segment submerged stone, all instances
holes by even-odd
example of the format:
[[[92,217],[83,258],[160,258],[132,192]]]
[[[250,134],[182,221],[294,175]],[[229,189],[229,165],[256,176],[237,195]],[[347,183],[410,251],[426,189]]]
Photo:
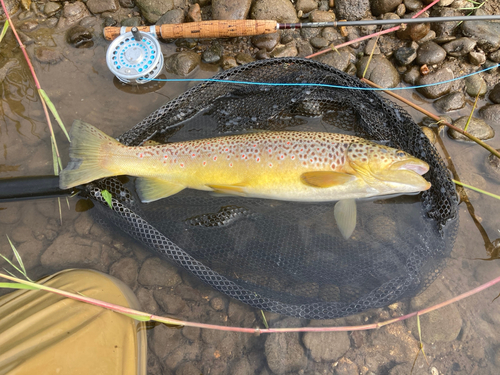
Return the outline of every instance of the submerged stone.
[[[437,64],[441,62],[445,59],[446,55],[446,51],[440,46],[433,41],[429,41],[421,45],[417,52],[417,58],[416,60],[418,64],[429,64],[427,65]]]
[[[295,23],[299,21],[299,20],[296,14],[295,8],[292,3],[288,0],[256,0],[253,5],[251,9],[251,18],[259,20],[275,20],[280,23]]]
[[[168,71],[177,75],[184,76],[188,74],[192,71],[200,64],[201,58],[197,53],[190,51],[184,51],[186,52],[181,52],[168,56],[165,60],[165,69]]]
[[[465,82],[466,90],[467,94],[473,97],[475,97],[478,95],[482,96],[486,94],[487,90],[487,85],[484,79],[482,78],[480,74],[475,74],[475,75],[465,78]]]
[[[484,121],[478,118],[472,117],[468,127],[467,132],[481,140],[485,140],[493,138],[495,134],[494,130]],[[472,142],[470,139],[458,132],[450,128],[449,127],[448,132],[449,136],[454,139],[463,141]],[[454,121],[453,125],[463,130],[468,120],[468,116],[464,116]]]
[[[40,63],[51,64],[56,64],[61,61],[63,57],[60,51],[52,48],[41,46],[43,47],[36,47],[34,52],[36,60],[40,62]]]
[[[66,34],[66,38],[67,42],[77,48],[89,48],[94,45],[92,32],[88,29],[82,26],[78,25],[68,30]]]
[[[453,92],[437,100],[433,103],[437,110],[444,112],[447,112],[459,109],[464,107],[466,102],[465,101],[465,95],[461,92]]]
[[[454,78],[453,72],[448,68],[442,68],[435,72],[422,76],[418,80],[418,85],[436,84],[437,83],[450,80]],[[435,99],[445,95],[450,92],[452,85],[451,81],[446,83],[444,83],[426,87],[420,88],[417,90],[421,93],[426,97],[431,99]]]
[[[365,77],[380,86],[385,88],[386,87],[391,88],[396,86],[399,84],[400,80],[399,74],[395,68],[389,60],[382,55],[374,55],[366,72]],[[359,78],[361,78],[368,62],[369,56],[365,56],[360,59],[357,65],[357,74]]]

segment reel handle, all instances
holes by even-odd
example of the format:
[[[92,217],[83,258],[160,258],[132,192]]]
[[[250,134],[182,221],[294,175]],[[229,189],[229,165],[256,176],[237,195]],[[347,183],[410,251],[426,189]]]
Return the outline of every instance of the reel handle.
[[[215,20],[213,21],[206,21],[177,24],[164,24],[159,26],[155,26],[156,34],[163,39],[192,38],[225,38],[267,34],[276,32],[278,28],[278,23],[273,20]],[[118,27],[105,27],[103,32],[105,39],[112,40],[119,36],[122,28]],[[150,26],[141,26],[136,29],[145,32],[150,32]],[[133,27],[125,27],[126,32],[130,32]]]

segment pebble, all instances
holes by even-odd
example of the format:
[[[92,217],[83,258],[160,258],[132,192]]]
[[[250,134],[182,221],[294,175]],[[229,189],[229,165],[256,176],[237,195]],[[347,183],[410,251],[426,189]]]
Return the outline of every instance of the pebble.
[[[460,23],[458,20],[453,22],[438,22],[431,24],[432,31],[435,31],[437,38],[454,35]],[[431,17],[445,17],[460,16],[464,16],[461,12],[457,10],[448,8],[435,8],[431,13]]]
[[[463,108],[466,105],[465,96],[461,91],[459,92],[454,92],[444,96],[433,102],[433,104],[438,111],[443,112],[447,112]]]
[[[430,65],[437,64],[441,62],[445,59],[446,55],[445,49],[440,46],[433,41],[429,41],[421,45],[417,52],[416,62],[421,65],[425,64]]]
[[[66,34],[66,39],[69,44],[77,48],[89,48],[94,45],[92,32],[88,29],[82,26],[78,25],[68,30]]]
[[[423,23],[421,24],[411,24],[404,28],[399,29],[396,33],[397,37],[403,40],[410,40],[417,41],[423,38],[429,33],[430,29],[430,23]],[[424,12],[418,18],[424,18],[429,16],[428,12]],[[414,16],[416,12],[411,13],[407,14],[406,13],[405,18],[410,18]]]
[[[403,4],[399,4],[395,11],[397,16],[401,18],[402,17],[405,15],[406,11],[406,6],[402,3]]]
[[[249,53],[241,52],[237,54],[235,58],[236,58],[236,62],[241,65],[249,63],[255,61],[255,60]]]
[[[335,5],[335,12],[338,18],[338,19],[353,20],[358,20],[366,16],[370,11],[370,0],[335,0],[334,7]]]
[[[479,109],[478,113],[486,122],[495,126],[498,126],[500,123],[500,104],[493,104],[491,105],[487,105]]]
[[[201,13],[201,9],[199,3],[195,3],[191,5],[188,10],[187,15],[188,20],[195,22],[201,22],[202,20]]]
[[[420,322],[422,337],[422,341],[426,343],[434,343],[439,341],[444,342],[450,342],[456,339],[459,334],[462,327],[462,319],[456,304],[451,304],[436,311],[420,316]],[[411,300],[411,311],[416,311],[436,304],[454,297],[439,281],[435,281],[422,293]],[[419,336],[417,328],[417,318],[406,320],[406,325],[412,332],[413,335],[417,340]]]
[[[198,66],[201,60],[200,55],[192,51],[185,51],[183,52],[175,53],[165,58],[165,68],[167,71],[177,75],[184,76],[188,75],[191,72]]]
[[[175,8],[174,4],[174,0],[135,0],[135,4],[139,9],[142,16],[146,19],[149,24],[155,24],[162,15],[171,10]]]
[[[16,14],[19,9],[20,1],[14,0],[5,0],[4,2],[9,13],[11,15]],[[6,18],[2,7],[0,7],[0,20],[4,20]]]
[[[400,82],[400,78],[399,74],[389,60],[382,55],[374,55],[366,72],[365,77],[371,81],[384,88],[389,87],[389,88],[397,86]],[[368,62],[369,57],[367,56],[362,57],[357,64],[357,74],[359,78],[361,78],[365,69],[365,67]]]
[[[420,128],[422,131],[427,137],[432,144],[435,144],[436,140],[436,135],[434,131],[430,128],[425,126],[421,126]],[[396,232],[391,232],[394,233]]]
[[[476,74],[465,78],[465,85],[467,94],[473,97],[475,97],[479,94],[481,96],[485,95],[487,91],[487,85],[485,81],[482,77],[481,74]]]
[[[126,18],[121,21],[120,24],[122,26],[132,27],[135,26],[140,26],[142,21],[143,20],[139,17],[129,17],[131,18]]]
[[[402,0],[373,0],[369,3],[371,3],[371,10],[373,15],[375,16],[379,16],[386,13],[394,11],[402,2]]]
[[[212,0],[212,19],[217,20],[241,20],[246,19],[249,13],[252,1],[250,0],[234,0],[230,1],[222,0]]]
[[[214,297],[210,300],[210,306],[216,311],[221,311],[225,309],[226,305],[225,301],[222,297],[218,296]]]
[[[110,275],[111,275],[122,281],[127,285],[133,290],[137,286],[138,266],[137,261],[132,258],[122,258],[117,261],[111,265],[110,270]]]
[[[145,311],[151,314],[156,314],[158,313],[160,309],[158,305],[153,296],[153,290],[149,290],[145,288],[139,287],[135,292],[136,296],[138,299],[143,310],[141,311]]]
[[[221,60],[223,49],[221,45],[217,43],[215,43],[202,53],[202,61],[212,64],[217,63]]]
[[[224,70],[227,70],[235,67],[238,66],[238,65],[235,58],[232,56],[223,55],[221,61],[221,65]]]
[[[488,58],[492,61],[498,63],[500,62],[500,49],[489,54]]]
[[[300,337],[298,333],[286,333],[288,334],[267,335],[265,343],[265,353],[268,366],[274,374],[281,375],[289,373],[298,373],[306,368],[308,361],[305,351],[300,342]],[[273,326],[274,328],[289,327],[296,323],[294,318],[286,318],[281,321],[277,322]]]
[[[296,14],[295,8],[292,3],[288,0],[256,0],[253,5],[250,12],[252,19],[261,20],[274,20],[280,23],[295,23],[300,22]]]
[[[321,35],[330,42],[340,40],[343,38],[336,28],[330,27],[325,27],[322,32]]]
[[[257,60],[269,59],[270,57],[270,56],[269,52],[264,49],[260,49],[256,54],[255,56]]]
[[[322,37],[315,37],[310,40],[310,44],[315,48],[319,49],[323,49],[329,46],[329,41],[326,39]]]
[[[484,121],[476,117],[472,117],[468,127],[467,132],[481,140],[486,140],[494,137],[495,134],[493,129]],[[468,142],[472,142],[470,139],[450,128],[448,128],[448,133],[450,137],[454,139]],[[468,116],[464,116],[454,121],[453,125],[461,129],[464,129],[468,119]]]
[[[395,51],[394,56],[398,63],[404,66],[410,64],[416,59],[417,55],[417,51],[415,48],[411,47],[402,47],[398,49]]]
[[[335,369],[335,375],[356,375],[360,374],[360,371],[357,365],[349,359],[344,357],[339,360],[337,365]]]
[[[477,51],[473,51],[469,52],[469,62],[474,65],[479,66],[483,65],[486,61],[486,57],[484,52],[483,51],[475,52]]]
[[[14,205],[7,205],[2,207],[6,209],[1,211],[0,220],[0,224],[13,224],[17,222],[21,219],[21,213],[18,207]]]
[[[134,0],[119,0],[119,3],[121,7],[126,8],[134,8],[135,6]]]
[[[100,14],[106,12],[116,12],[120,7],[118,0],[87,0],[86,4],[89,10],[94,14]]]
[[[411,12],[419,11],[419,10],[423,9],[424,5],[423,5],[422,1],[418,0],[404,0],[404,4],[407,10]]]
[[[29,20],[25,22],[24,22],[19,26],[19,30],[23,31],[24,32],[29,32],[33,31],[38,28],[39,24],[37,21],[33,20]]]
[[[424,76],[420,76],[417,82],[419,85],[423,85],[437,83],[453,79],[454,77],[453,72],[448,68],[443,68],[428,74]],[[450,82],[427,87],[416,89],[426,97],[431,99],[435,99],[445,95],[449,93],[453,84]]]
[[[177,24],[184,23],[185,19],[185,14],[183,10],[181,9],[173,9],[163,14],[156,23],[156,25],[169,24]]]
[[[176,267],[164,260],[157,257],[149,258],[142,264],[138,278],[139,283],[144,286],[155,286],[172,287],[180,283],[181,279],[177,271]]]
[[[163,289],[157,289],[153,291],[153,295],[155,300],[165,313],[173,315],[180,315],[186,308],[187,310],[187,305],[185,301],[179,295],[173,294],[167,289],[161,288]]]
[[[419,67],[415,66],[413,66],[404,74],[403,78],[405,82],[413,86],[415,86],[420,76],[420,72]]]
[[[466,21],[462,23],[462,33],[467,36],[469,36],[476,40],[479,46],[483,51],[487,52],[491,52],[496,50],[500,48],[500,23],[495,22],[483,21],[478,21],[474,22],[470,21]]]
[[[370,39],[366,44],[364,50],[364,54],[367,55],[368,55],[372,54],[372,50],[374,55],[379,54],[381,53],[380,49],[375,39]]]
[[[488,168],[498,176],[500,176],[500,159],[496,156],[490,153],[486,160]],[[496,149],[497,152],[500,152],[500,149]]]
[[[305,57],[310,55],[313,53],[313,49],[311,44],[309,42],[300,40],[296,43],[298,54],[297,56],[301,57]]]
[[[276,46],[280,40],[280,36],[279,32],[275,33],[253,36],[251,39],[252,44],[256,47],[260,49],[264,49],[269,52],[273,50]]]
[[[50,64],[56,64],[61,61],[63,57],[60,51],[56,49],[48,47],[36,47],[34,51],[35,59],[41,63]]]
[[[329,361],[337,361],[350,349],[350,340],[347,332],[335,332],[333,335],[332,332],[307,332],[302,336],[302,341],[304,345],[309,352],[311,357],[315,362]]]
[[[493,103],[500,104],[500,83],[497,83],[490,92],[489,94],[489,98]]]
[[[60,29],[65,29],[70,27],[74,25],[79,22],[83,18],[91,16],[91,15],[84,3],[79,1],[74,3],[66,2],[63,8],[62,15],[59,19],[57,26]]]
[[[44,7],[44,9],[43,11],[46,16],[50,17],[52,16],[59,11],[62,7],[62,6],[60,3],[56,2],[47,2]]]
[[[275,58],[282,57],[294,57],[298,55],[298,50],[297,50],[295,42],[291,42],[283,46],[278,45],[271,53],[271,57]]]
[[[319,5],[317,1],[315,0],[297,0],[295,7],[297,11],[301,11],[304,13],[308,13],[317,9]]]
[[[321,31],[322,31],[321,28],[304,28],[300,30],[300,33],[301,37],[305,40],[309,40],[319,35],[320,35]]]
[[[330,11],[318,10],[314,10],[310,13],[309,18],[310,22],[330,22],[335,21],[336,17],[334,13]]]
[[[325,53],[314,58],[316,60],[331,66],[342,71],[344,71],[348,66],[352,55],[347,49],[343,48],[339,51],[333,51]]]
[[[452,41],[443,45],[443,49],[444,48],[448,55],[456,57],[464,56],[473,50],[476,45],[476,41],[466,37],[462,37],[464,38],[459,38]]]

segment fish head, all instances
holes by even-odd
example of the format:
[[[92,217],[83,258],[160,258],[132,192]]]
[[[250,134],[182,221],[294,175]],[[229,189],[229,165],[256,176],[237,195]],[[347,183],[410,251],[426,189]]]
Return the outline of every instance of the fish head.
[[[399,193],[403,194],[420,192],[429,189],[432,185],[422,176],[429,171],[429,165],[425,162],[413,156],[402,150],[389,147],[370,142],[365,143],[354,143],[349,147],[348,154],[348,159],[351,167],[373,188],[377,189],[378,194],[388,194]]]

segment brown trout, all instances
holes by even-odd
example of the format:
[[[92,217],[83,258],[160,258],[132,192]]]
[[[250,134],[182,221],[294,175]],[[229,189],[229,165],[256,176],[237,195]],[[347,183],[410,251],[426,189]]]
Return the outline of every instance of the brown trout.
[[[186,188],[195,189],[245,197],[264,198],[290,201],[313,202],[340,201],[334,207],[334,214],[340,231],[345,238],[349,238],[356,227],[356,210],[355,199],[396,194],[410,194],[429,189],[431,184],[421,176],[429,170],[428,164],[402,151],[349,135],[320,132],[268,131],[141,147],[129,147],[121,144],[89,124],[76,120],[71,128],[70,162],[60,175],[60,188],[65,189],[106,177],[121,175],[137,176],[136,189],[142,202],[151,202],[174,194]]]

